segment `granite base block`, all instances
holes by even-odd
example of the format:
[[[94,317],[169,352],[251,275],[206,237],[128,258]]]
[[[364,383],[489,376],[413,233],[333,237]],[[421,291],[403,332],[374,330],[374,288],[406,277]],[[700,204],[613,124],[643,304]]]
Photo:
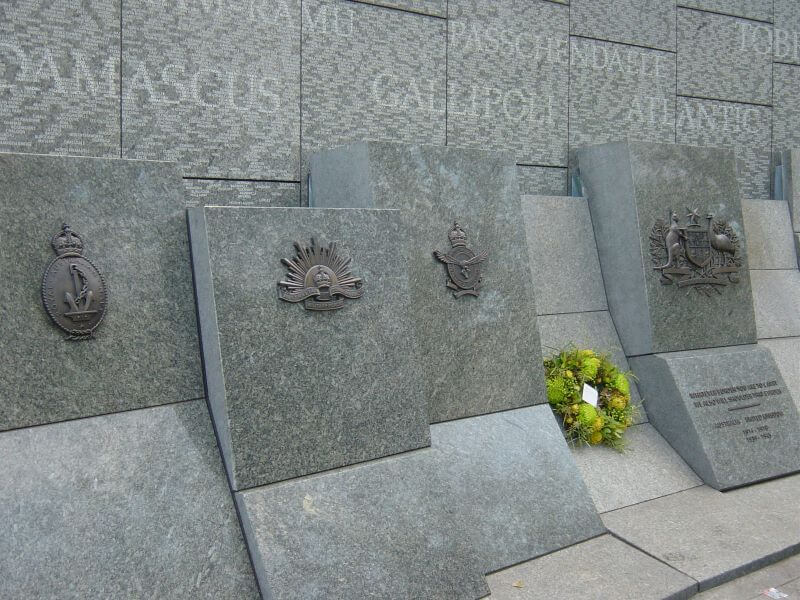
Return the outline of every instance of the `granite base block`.
[[[410,299],[406,260],[406,235],[397,210],[323,210],[300,208],[208,207],[190,210],[193,257],[208,394],[223,453],[234,489],[243,489],[422,447],[429,443],[423,380],[410,318]],[[278,298],[278,283],[288,277],[282,259],[296,259],[295,241],[307,248],[313,238],[325,246],[335,242],[340,253],[351,259],[350,272],[363,281],[362,297],[348,301],[340,310],[304,310],[304,304],[284,301]]]
[[[796,269],[788,270],[754,270],[749,273],[751,277],[758,338],[774,338],[800,336],[800,313],[797,309],[797,304],[800,297],[800,272]]]
[[[795,337],[791,338],[780,338],[759,340],[758,345],[767,348],[771,353],[799,411],[800,411],[800,359],[800,338]]]
[[[311,158],[313,207],[361,207],[403,209],[403,233],[409,244],[408,264],[414,329],[419,343],[430,422],[439,422],[546,402],[540,345],[527,243],[520,208],[516,166],[511,156],[449,147],[413,146],[368,142],[319,153]],[[477,253],[488,251],[488,257],[481,265],[482,286],[478,296],[455,297],[447,285],[446,266],[434,258],[433,250],[447,251],[451,247],[447,237],[456,220],[467,234],[467,246]]]
[[[747,235],[749,265],[752,270],[763,269],[797,269],[797,258],[788,202],[773,200],[742,200],[742,210],[745,230]]]
[[[731,580],[775,562],[800,551],[800,527],[787,527],[787,522],[782,513],[773,510],[787,504],[787,495],[781,494],[760,493],[757,507],[750,501],[743,500],[730,493],[720,493],[706,486],[702,486],[604,514],[603,521],[614,535],[696,580],[701,591]]]
[[[747,253],[733,150],[679,145],[630,142],[609,144],[580,149],[578,154],[584,191],[588,198],[610,311],[627,356],[722,346],[755,343],[756,335]],[[722,233],[715,233],[714,223],[723,223]],[[676,215],[677,223],[672,223],[671,213]]]
[[[681,600],[692,597],[697,589],[697,583],[689,577],[619,540],[610,535],[604,535],[490,575],[487,579],[491,592],[491,600],[551,600],[555,598],[578,598],[585,600]],[[572,565],[569,576],[565,577],[565,565]]]
[[[4,284],[0,290],[4,355],[0,370],[0,380],[6,393],[0,406],[0,430],[54,422],[204,397],[196,323],[182,182],[176,166],[168,163],[32,155],[0,154],[0,235],[4,240],[0,261]],[[65,223],[82,236],[85,256],[94,263],[104,277],[108,293],[107,312],[93,339],[67,342],[65,333],[52,323],[42,305],[42,276],[55,255],[50,241]]]
[[[672,353],[632,358],[631,364],[637,376],[650,422],[706,483],[717,489],[727,489],[795,472],[800,470],[800,421],[795,403],[769,351],[757,346],[734,347]]]
[[[236,493],[263,594],[276,600],[302,598],[406,597],[475,600],[489,593],[483,575],[587,539],[605,532],[549,407],[536,406],[433,425],[431,448],[311,477]]]
[[[91,598],[259,599],[258,591],[204,401],[200,400],[2,433],[0,439],[0,567],[3,576],[0,595],[5,598],[52,598],[81,600]]]

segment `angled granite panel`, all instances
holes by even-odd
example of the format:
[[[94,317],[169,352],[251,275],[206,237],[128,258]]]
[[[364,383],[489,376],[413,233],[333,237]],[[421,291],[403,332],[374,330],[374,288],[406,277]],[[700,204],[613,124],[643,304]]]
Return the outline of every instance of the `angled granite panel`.
[[[798,247],[798,239],[797,232],[800,232],[800,153],[796,150],[787,150],[780,153],[780,160],[782,167],[782,175],[783,197],[788,203],[790,214],[792,228],[795,233],[796,251]],[[793,175],[798,172],[798,176]]]
[[[797,90],[800,89],[800,66],[779,64],[775,63],[773,67],[775,87],[774,92],[773,125],[773,146],[775,151],[790,151],[800,148],[800,99],[797,94]],[[795,224],[796,230],[799,225]]]
[[[0,429],[9,429],[204,397],[195,315],[183,193],[180,175],[174,164],[106,159],[0,154],[0,234],[6,242],[0,258],[5,284],[0,291],[4,327],[3,344],[8,349],[0,371],[4,389],[12,390],[0,405]],[[94,339],[67,342],[64,333],[52,324],[43,307],[41,298],[42,274],[55,256],[50,241],[65,222],[83,237],[84,252],[105,277],[109,297],[107,311]]]
[[[298,180],[299,174],[300,116],[300,0],[249,0],[245,2],[209,2],[129,0],[123,3],[122,135],[123,157],[178,161],[186,176]]]
[[[677,94],[730,101],[772,105],[772,79],[771,75],[772,57],[772,26],[734,17],[694,10],[678,8],[678,51],[677,55],[678,73]]]
[[[449,0],[447,66],[447,145],[513,152],[518,162],[544,165],[567,166],[567,103],[569,68],[569,8],[549,2],[518,2],[514,0]]]
[[[193,179],[183,179],[186,192],[186,205],[190,207],[211,205],[222,206],[269,206],[290,207],[299,206],[300,200],[300,183],[282,182],[267,182]]]
[[[623,371],[629,371],[629,365],[610,315],[607,310],[596,312],[589,312],[540,316],[538,320],[540,328],[544,356],[548,357],[552,356],[562,349],[571,345],[609,354],[616,365]],[[638,390],[636,385],[631,385],[631,403],[638,408],[634,423],[644,423],[647,419]],[[630,383],[634,384],[634,380],[629,377]]]
[[[311,165],[314,205],[326,207],[365,207],[402,209],[410,251],[408,260],[413,322],[421,353],[430,423],[546,402],[535,301],[514,161],[512,156],[450,147],[410,146],[372,142],[352,145],[312,156]],[[446,266],[434,258],[433,251],[447,252],[450,248],[448,237],[456,220],[467,234],[467,247],[478,253],[489,252],[481,267],[482,286],[478,296],[455,297],[447,282]]]
[[[549,600],[555,598],[606,598],[646,600],[682,600],[693,596],[698,586],[694,580],[610,535],[604,535],[490,575],[487,580],[491,590],[491,600]],[[581,565],[567,577],[564,576],[565,565]],[[614,577],[608,577],[608,567],[614,565]]]
[[[675,53],[666,52],[580,38],[571,38],[571,60],[569,114],[569,140],[571,149],[587,145],[627,139],[650,141],[675,142]]]
[[[570,0],[570,31],[572,35],[674,51],[676,43],[675,3],[663,0]]]
[[[302,104],[302,183],[306,185],[308,155],[313,152],[358,140],[382,140],[409,143],[444,144],[446,133],[446,78],[445,71],[446,39],[446,20],[342,0],[304,0],[303,5],[303,55],[314,59],[304,60],[302,66],[303,93]],[[304,203],[308,199],[304,188]]]
[[[409,314],[410,301],[406,261],[407,232],[401,225],[398,211],[358,210],[318,210],[288,208],[205,207],[205,224],[192,208],[193,256],[209,398],[223,453],[234,489],[247,488],[422,447],[429,443],[422,376]],[[336,241],[341,252],[352,260],[351,273],[363,280],[363,297],[348,301],[340,310],[320,311],[305,310],[303,304],[279,300],[277,283],[287,278],[287,267],[280,261],[297,257],[293,241],[309,247],[312,237],[326,245]]]
[[[566,168],[560,168],[540,167],[523,165],[519,165],[517,170],[520,192],[521,196],[529,195],[550,196],[566,196],[568,193],[568,173]]]
[[[788,270],[754,270],[750,273],[752,284],[756,323],[759,338],[772,338],[800,336],[800,313],[797,308],[800,297],[800,272],[796,268]]]
[[[768,488],[759,497],[761,501],[756,510],[750,500],[740,499],[730,493],[723,494],[705,486],[701,486],[630,507],[603,514],[603,521],[616,536],[698,581],[700,591],[710,588],[777,561],[800,550],[800,528],[789,526],[781,508],[787,501],[786,494],[770,494]]]
[[[747,234],[748,256],[751,269],[797,269],[797,262],[793,232],[788,203],[784,201],[774,200],[742,200],[742,210],[745,230]]]
[[[271,599],[393,597],[477,600],[489,593],[482,575],[603,533],[603,528],[549,407],[539,406],[432,425],[432,448],[319,475],[237,493],[245,530],[253,552],[262,591]]]
[[[442,17],[447,17],[447,0],[357,0],[355,1],[371,4],[424,14]]]
[[[758,345],[765,347],[770,350],[781,374],[795,401],[796,405],[800,411],[800,362],[797,357],[800,356],[800,338],[796,337],[780,338],[758,340]]]
[[[758,20],[771,22],[773,19],[773,0],[678,0],[678,4],[683,7],[692,8],[706,11]],[[777,3],[784,0],[774,0],[777,10]],[[793,0],[785,0],[790,2]]]
[[[199,400],[0,434],[0,569],[3,573],[2,596],[10,598],[182,598],[258,599],[259,595],[204,401]]]
[[[793,0],[774,0],[775,21],[773,44],[773,59],[778,62],[800,64],[800,5]]]
[[[676,141],[681,144],[732,148],[736,153],[737,175],[740,192],[743,198],[766,198],[770,197],[771,135],[772,108],[743,104],[687,98],[678,98],[676,128]]]
[[[526,196],[521,201],[527,237],[531,272],[537,300],[538,314],[575,313],[589,311],[607,310],[606,297],[588,204],[584,198],[564,197]]]
[[[0,3],[0,151],[68,155],[118,157],[120,153],[120,94],[119,85],[120,35],[120,0],[88,0],[84,2],[42,2],[37,0]]]

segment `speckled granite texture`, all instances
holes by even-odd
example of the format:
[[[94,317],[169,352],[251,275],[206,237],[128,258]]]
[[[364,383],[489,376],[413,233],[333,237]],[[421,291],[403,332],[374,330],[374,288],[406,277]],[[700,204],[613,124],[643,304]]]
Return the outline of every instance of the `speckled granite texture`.
[[[627,356],[756,342],[756,332],[746,248],[733,150],[632,142],[595,146],[579,151],[579,158],[585,193],[589,202],[610,310]],[[707,213],[712,212],[715,218],[726,220],[739,240],[737,254],[742,260],[738,283],[731,283],[707,295],[698,290],[663,284],[650,253],[650,235],[658,218],[669,223],[669,210],[676,211],[682,224],[688,221],[686,214],[696,207],[704,224]]]
[[[430,15],[442,17],[447,17],[447,0],[354,0],[360,2],[393,8]]]
[[[800,354],[800,337],[790,337],[786,338],[779,338],[759,340],[758,345],[769,349],[788,388],[792,394],[793,398],[798,409],[800,412],[800,363],[797,359]]]
[[[792,229],[795,233],[800,232],[800,152],[788,150],[781,153],[780,160],[783,168],[782,177],[783,192],[784,197],[788,204]],[[792,175],[797,172],[797,176]]]
[[[401,208],[411,253],[408,259],[413,322],[420,350],[431,423],[546,402],[534,295],[514,162],[510,156],[464,149],[373,143],[355,144],[313,156],[311,164],[314,206],[347,207]],[[455,298],[446,285],[445,266],[434,258],[433,250],[449,250],[448,234],[457,220],[467,235],[467,246],[477,253],[488,251],[490,256],[480,265],[483,282],[479,297]]]
[[[774,21],[773,56],[775,61],[787,63],[800,64],[800,5],[794,0],[774,0]]]
[[[707,485],[722,490],[800,471],[800,419],[791,395],[769,351],[759,346],[738,346],[630,358],[631,366],[639,379],[639,385],[650,421]]]
[[[758,338],[775,338],[793,336],[800,336],[800,313],[797,309],[798,300],[800,296],[800,273],[797,268],[783,270],[754,270],[750,273],[752,284]]]
[[[755,20],[768,21],[773,21],[773,0],[682,0],[677,3],[684,7],[694,8],[712,12],[742,17]],[[793,0],[774,0],[776,12],[779,2],[793,2]]]
[[[566,196],[568,192],[568,173],[566,168],[560,168],[540,167],[519,165],[517,170],[520,194],[524,195]]]
[[[194,263],[209,397],[224,456],[234,489],[248,488],[418,448],[429,443],[422,375],[409,312],[411,306],[406,261],[406,242],[410,239],[397,211],[226,207],[205,209],[205,229],[194,208],[191,222]],[[351,273],[363,279],[363,296],[334,311],[310,311],[278,298],[277,282],[285,279],[287,270],[280,259],[295,259],[294,240],[308,245],[312,236],[327,244],[336,241],[340,250],[352,260]],[[208,259],[204,260],[203,235],[207,232]]]
[[[236,494],[262,590],[268,589],[274,600],[377,597],[438,598],[477,600],[489,593],[481,575],[595,536],[604,531],[560,431],[548,406],[539,406],[433,425],[431,449]]]
[[[166,163],[6,154],[0,154],[0,235],[5,240],[0,256],[4,281],[0,294],[5,354],[0,373],[6,393],[0,407],[0,429],[21,427],[204,397],[181,178],[174,165]],[[107,313],[93,340],[65,341],[65,334],[52,324],[42,305],[41,290],[43,271],[55,255],[49,242],[65,222],[83,237],[84,252],[105,277],[109,298]]]
[[[183,179],[187,206],[203,206],[207,205],[226,206],[266,206],[295,207],[300,205],[300,185],[296,183],[214,180],[192,179]]]
[[[570,33],[573,35],[674,51],[676,44],[675,8],[673,3],[662,0],[570,0]]]
[[[123,157],[179,161],[185,175],[211,177],[293,179],[299,178],[300,124],[300,0],[265,0],[197,2],[156,2],[149,0],[127,0],[123,3],[122,26],[122,63],[123,85],[122,139]]]
[[[773,129],[773,147],[775,151],[788,151],[800,148],[800,105],[797,101],[797,91],[800,87],[800,66],[779,64],[775,63],[773,67],[774,88]]]
[[[747,233],[748,256],[751,269],[797,269],[797,262],[788,202],[775,200],[742,200],[742,210],[745,229]]]
[[[569,70],[569,8],[548,2],[518,2],[514,0],[450,0],[448,5],[447,92],[447,145],[513,152],[518,163],[565,166],[567,157],[567,113],[563,108],[567,101]]]
[[[0,435],[0,566],[3,576],[1,595],[6,598],[52,598],[67,599],[104,598],[259,599],[258,591],[204,401],[200,400],[4,433]]]

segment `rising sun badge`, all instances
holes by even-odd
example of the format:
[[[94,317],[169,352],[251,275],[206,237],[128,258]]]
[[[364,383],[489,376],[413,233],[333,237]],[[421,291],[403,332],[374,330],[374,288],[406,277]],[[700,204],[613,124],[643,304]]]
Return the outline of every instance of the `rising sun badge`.
[[[327,311],[343,308],[345,298],[352,299],[360,298],[363,292],[361,279],[352,275],[349,268],[351,259],[340,253],[335,242],[326,247],[318,243],[312,237],[310,247],[298,242],[293,243],[298,255],[293,259],[282,259],[282,263],[289,269],[285,280],[278,282],[280,300],[295,303],[303,301],[306,310]]]

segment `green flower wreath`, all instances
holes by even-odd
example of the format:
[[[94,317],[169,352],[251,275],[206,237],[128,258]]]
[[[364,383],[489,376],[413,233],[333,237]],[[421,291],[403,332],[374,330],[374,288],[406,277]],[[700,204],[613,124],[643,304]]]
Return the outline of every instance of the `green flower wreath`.
[[[566,439],[571,442],[593,445],[604,444],[621,451],[626,444],[622,434],[633,421],[636,409],[630,403],[630,387],[627,374],[620,371],[609,359],[607,355],[598,354],[591,350],[568,348],[551,358],[544,360],[548,400],[553,409],[562,416]],[[598,403],[597,407],[583,401],[582,396],[584,382],[598,391]]]

